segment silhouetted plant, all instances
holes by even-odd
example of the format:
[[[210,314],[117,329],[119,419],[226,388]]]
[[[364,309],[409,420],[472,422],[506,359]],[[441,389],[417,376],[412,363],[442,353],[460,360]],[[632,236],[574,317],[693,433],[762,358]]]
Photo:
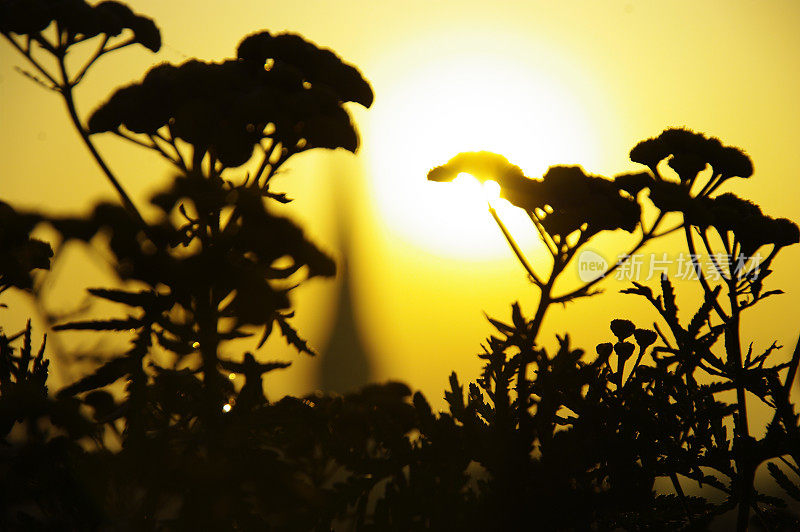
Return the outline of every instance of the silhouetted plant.
[[[789,362],[768,364],[778,346],[774,343],[760,355],[742,351],[739,329],[740,312],[780,290],[763,291],[763,283],[779,250],[800,240],[796,224],[764,215],[758,207],[729,193],[710,196],[726,179],[751,176],[753,167],[745,153],[687,129],[668,129],[658,137],[640,143],[631,152],[631,159],[649,167],[649,172],[617,176],[614,180],[589,177],[578,167],[552,167],[541,180],[530,179],[501,156],[485,152],[460,154],[428,174],[432,181],[449,181],[462,172],[499,183],[502,196],[528,213],[554,261],[548,278],[537,274],[490,204],[490,211],[541,296],[533,319],[524,318],[517,303],[513,307],[511,324],[490,320],[501,335],[490,337],[480,358],[485,360],[483,377],[470,386],[466,403],[455,373],[451,378],[450,413],[440,416],[457,421],[452,430],[472,446],[457,463],[477,462],[487,470],[490,482],[476,497],[485,507],[477,514],[503,518],[483,525],[498,529],[524,525],[530,517],[518,514],[521,507],[532,510],[543,528],[703,528],[721,513],[737,508],[737,529],[747,529],[751,508],[759,525],[769,529],[798,526],[797,517],[785,512],[785,501],[754,490],[755,469],[767,460],[780,459],[787,471],[770,461],[768,471],[792,498],[799,491],[785,471],[797,472],[800,427],[789,394],[800,359],[800,343]],[[695,231],[720,275],[721,285],[712,287],[697,263],[693,263],[705,300],[686,327],[680,324],[673,288],[666,276],[661,279],[661,296],[640,283],[623,292],[642,295],[656,308],[672,339],[654,322],[655,331],[636,328],[632,322],[618,318],[610,323],[616,341],[597,345],[597,359],[584,363],[582,351],[570,349],[568,336],[559,339],[560,350],[552,358],[536,340],[545,312],[551,304],[598,293],[589,290],[602,276],[560,297],[550,295],[556,280],[581,246],[600,230],[624,229],[631,233],[638,226],[641,231],[634,251],[653,238],[683,228],[690,253],[695,256]],[[761,441],[752,437],[748,429],[746,390],[773,409],[774,417]],[[723,492],[723,503],[685,495],[679,475]],[[649,231],[640,217],[644,189],[659,213]],[[683,223],[669,231],[655,232],[668,212],[682,213]],[[658,477],[669,478],[676,496],[658,495],[652,489]],[[714,231],[729,261],[721,265],[708,232]],[[663,177],[658,166],[664,159],[679,179]],[[434,446],[443,437],[423,430],[422,439]],[[769,250],[761,263],[752,258],[766,245]],[[729,405],[722,397],[734,390],[737,400]],[[701,184],[700,172],[711,166],[709,179]],[[724,310],[718,296],[727,293],[729,310]],[[714,346],[719,338],[725,339],[721,349]]]
[[[5,529],[39,527],[44,522],[56,527],[78,528],[97,521],[96,509],[84,496],[86,491],[76,467],[86,455],[79,442],[89,439],[101,441],[100,429],[82,414],[79,400],[54,398],[49,395],[47,384],[49,360],[45,359],[46,335],[38,349],[34,349],[32,325],[29,319],[26,326],[21,332],[11,333],[0,327],[0,435],[3,445],[0,451],[0,499],[2,506],[0,525]],[[30,236],[39,218],[18,213],[5,203],[0,203],[0,294],[10,288],[31,291],[37,270],[48,270],[53,253],[49,244]],[[0,302],[0,310],[7,311],[6,305]],[[35,510],[30,504],[36,500]]]
[[[607,178],[586,174],[580,167],[554,166],[540,179],[531,179],[500,155],[483,152],[460,154],[428,175],[432,181],[449,181],[462,172],[499,183],[502,197],[527,213],[552,259],[533,266],[490,204],[493,216],[540,296],[532,320],[514,303],[510,323],[490,319],[496,331],[483,345],[481,377],[465,386],[453,372],[445,396],[449,411],[434,413],[425,397],[401,383],[374,384],[343,396],[318,394],[268,401],[263,375],[290,366],[290,361],[263,361],[257,353],[276,328],[299,353],[315,354],[291,324],[291,288],[313,276],[333,277],[336,265],[295,223],[271,213],[270,203],[291,201],[272,187],[272,179],[293,155],[315,148],[357,150],[359,137],[344,104],[372,105],[372,89],[356,68],[295,34],[255,33],[240,42],[236,57],[216,64],[197,60],[155,66],[139,81],[117,90],[82,123],[72,93],[99,57],[134,43],[157,52],[162,40],[154,22],[115,2],[0,1],[0,31],[35,70],[24,75],[60,94],[84,143],[122,199],[122,206],[102,202],[85,218],[18,211],[0,201],[0,293],[14,288],[36,294],[37,277],[49,268],[54,249],[34,236],[37,226],[50,225],[65,243],[106,240],[121,286],[89,289],[93,297],[121,305],[119,316],[65,321],[53,329],[102,332],[129,337],[129,347],[52,395],[48,390],[45,342],[35,351],[30,321],[21,333],[0,333],[0,529],[55,529],[438,530],[639,530],[706,529],[724,512],[735,509],[740,531],[750,523],[770,529],[799,526],[783,500],[755,487],[755,471],[762,463],[788,496],[800,501],[800,427],[789,393],[800,359],[799,346],[789,362],[775,362],[776,343],[756,354],[740,337],[740,313],[779,291],[763,287],[779,250],[800,240],[792,221],[768,217],[755,205],[729,193],[713,195],[725,180],[752,175],[752,163],[742,151],[685,129],[670,129],[637,145],[629,156],[649,170]],[[538,337],[549,306],[597,294],[601,277],[567,289],[558,281],[579,252],[600,232],[623,230],[632,236],[630,256],[651,240],[683,228],[690,253],[702,244],[720,275],[716,284],[695,265],[704,300],[688,322],[679,315],[673,287],[665,276],[657,289],[636,283],[624,292],[646,298],[659,316],[650,329],[622,317],[610,321],[610,335],[588,356],[564,334],[550,350]],[[144,219],[94,145],[93,136],[108,133],[158,153],[177,173],[151,200],[153,216]],[[756,439],[748,428],[747,391],[775,413],[763,439]],[[98,44],[76,72],[68,72],[65,58],[86,40]],[[668,212],[683,216],[676,228],[661,228]],[[253,339],[252,352],[229,343],[246,338]],[[669,482],[675,494],[655,490],[660,478]],[[694,495],[684,491],[687,480],[700,484]],[[644,210],[657,209],[653,223],[645,223]]]
[[[470,152],[457,155],[446,164],[429,171],[428,179],[434,181],[450,181],[461,173],[468,173],[481,181],[494,180],[500,185],[500,196],[527,213],[552,259],[547,277],[537,273],[491,205],[489,209],[515,254],[525,269],[531,282],[539,288],[541,294],[535,316],[530,325],[535,340],[547,309],[553,303],[563,303],[598,293],[593,287],[601,277],[559,295],[554,294],[556,282],[574,258],[577,252],[599,232],[621,229],[631,233],[641,228],[641,236],[628,254],[633,254],[651,239],[666,235],[680,227],[657,233],[664,216],[660,214],[647,230],[636,198],[625,190],[624,182],[642,179],[639,175],[622,175],[613,180],[587,174],[579,167],[553,166],[540,181],[526,177],[520,168],[508,162],[503,156],[488,152]],[[611,273],[625,261],[621,259],[606,272]]]
[[[763,281],[771,272],[769,268],[777,253],[784,247],[799,242],[800,236],[797,226],[787,219],[774,219],[763,214],[757,206],[728,193],[713,197],[709,196],[729,177],[749,177],[753,170],[749,159],[736,148],[724,147],[715,139],[681,129],[665,131],[658,137],[639,144],[631,153],[632,160],[649,165],[655,179],[647,185],[656,204],[662,197],[659,187],[662,180],[657,169],[658,162],[671,154],[668,164],[680,175],[681,187],[672,193],[673,200],[661,208],[682,212],[687,246],[692,255],[696,255],[695,232],[712,261],[721,282],[713,289],[699,265],[694,267],[706,302],[683,338],[679,328],[671,285],[663,282],[662,308],[649,296],[672,330],[680,352],[685,358],[695,351],[693,347],[680,345],[705,326],[714,339],[722,333],[724,340],[724,355],[706,359],[708,366],[701,366],[706,372],[731,384],[736,391],[736,414],[733,446],[735,474],[730,481],[734,499],[738,504],[738,529],[746,528],[751,505],[755,511],[753,486],[755,471],[762,462],[789,453],[797,460],[798,437],[797,418],[788,399],[788,391],[794,379],[800,351],[798,347],[790,362],[769,367],[764,365],[778,345],[773,343],[762,355],[752,357],[752,343],[747,354],[743,352],[740,336],[740,316],[742,311],[780,290],[763,291]],[[776,415],[764,440],[756,441],[750,434],[747,412],[746,391],[750,392],[774,409]],[[711,166],[711,177],[695,196],[690,193],[699,173]],[[776,430],[783,431],[783,445],[766,452]],[[763,261],[751,260],[764,245],[772,247]],[[784,383],[780,385],[778,370],[790,367]],[[709,231],[714,231],[721,245],[715,251]],[[728,302],[727,312],[718,298],[719,292]]]
[[[93,156],[121,198],[126,208],[142,223],[141,216],[119,181],[112,173],[90,139],[88,132],[78,116],[74,98],[74,87],[82,81],[90,69],[100,57],[131,45],[139,44],[156,53],[161,48],[161,38],[159,30],[151,19],[133,13],[126,5],[108,0],[92,7],[83,0],[4,0],[0,5],[0,32],[34,69],[34,73],[19,69],[27,77],[47,89],[60,94],[64,101],[73,124]],[[86,59],[76,72],[70,72],[65,59],[69,53],[76,55],[75,46],[89,41],[98,43],[93,54],[80,53]],[[48,60],[42,60],[43,55],[56,64],[54,68],[48,65]]]
[[[270,179],[292,155],[317,147],[356,150],[359,140],[343,104],[352,101],[370,106],[373,92],[359,72],[332,53],[294,35],[253,34],[241,42],[238,57],[219,64],[191,60],[179,66],[158,65],[140,82],[119,90],[90,117],[86,128],[78,118],[71,93],[95,61],[108,52],[137,42],[157,51],[161,39],[153,22],[112,1],[93,6],[76,2],[3,2],[3,34],[44,78],[28,75],[61,94],[78,131],[122,198],[124,207],[100,203],[87,218],[18,214],[3,204],[3,245],[14,252],[1,263],[3,287],[30,288],[29,269],[47,266],[51,248],[29,236],[34,227],[46,222],[62,235],[61,245],[72,240],[90,242],[99,234],[107,235],[116,270],[126,289],[90,289],[94,296],[128,307],[123,317],[65,322],[54,329],[123,332],[132,336],[129,349],[58,392],[56,404],[86,405],[93,413],[97,435],[84,472],[91,474],[82,490],[101,512],[78,512],[69,526],[80,528],[102,522],[138,527],[310,528],[348,513],[348,504],[358,505],[368,487],[361,486],[370,460],[379,460],[386,452],[369,443],[381,434],[393,444],[409,430],[399,414],[412,408],[402,399],[410,393],[388,385],[332,402],[288,399],[272,406],[263,395],[262,374],[290,365],[286,362],[259,363],[247,352],[242,362],[220,356],[223,342],[250,336],[260,327],[260,348],[276,325],[292,346],[313,356],[313,351],[288,322],[292,315],[289,294],[303,268],[307,277],[334,275],[334,261],[305,238],[300,227],[271,213],[263,200],[290,201],[285,195],[269,190]],[[181,172],[167,189],[151,199],[161,214],[152,222],[145,221],[93,145],[91,135],[109,131],[159,153]],[[96,38],[100,46],[75,75],[67,73],[64,58],[74,44]],[[388,429],[363,424],[361,416],[390,409]],[[33,370],[44,398],[46,367],[41,351]],[[9,527],[20,526],[27,519],[13,513],[12,498],[3,513]],[[256,151],[261,160],[254,175],[238,170]],[[122,379],[126,384],[121,402],[104,388]],[[47,520],[38,507],[30,518],[44,526],[64,524],[61,519]],[[49,72],[36,54],[51,54],[59,72]],[[6,366],[16,367],[11,347],[2,352]],[[17,390],[4,386],[3,401],[8,406]],[[25,417],[9,406],[3,421]],[[330,424],[358,426],[360,431],[332,430]],[[237,392],[231,378],[243,374],[245,384]],[[336,478],[359,489],[343,489],[332,483]],[[134,36],[110,45],[126,29]],[[300,426],[293,416],[303,416],[310,426]]]

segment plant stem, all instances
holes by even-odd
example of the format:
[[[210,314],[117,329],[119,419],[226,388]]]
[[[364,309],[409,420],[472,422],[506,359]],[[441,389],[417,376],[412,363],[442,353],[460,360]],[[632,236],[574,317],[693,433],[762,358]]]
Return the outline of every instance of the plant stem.
[[[692,513],[687,500],[676,473],[670,472],[669,476],[672,483],[686,513],[689,523],[692,524],[694,523]]]
[[[80,82],[83,78],[88,70],[97,60],[102,55],[106,52],[105,45],[108,43],[109,37],[108,35],[104,35],[100,45],[96,50],[92,57],[87,61],[78,73],[74,77],[69,83],[72,87],[73,86]]]
[[[119,195],[125,207],[143,227],[147,225],[144,219],[127,193],[111,171],[93,144],[86,129],[82,125],[77,113],[75,106],[73,94],[73,87],[70,83],[63,56],[59,56],[58,61],[63,83],[60,86],[62,96],[64,100],[70,117],[76,129],[87,147],[97,163]]]
[[[531,280],[539,287],[543,287],[543,283],[539,278],[515,241],[505,225],[499,217],[495,209],[489,203],[489,211],[502,232],[512,250],[515,254],[520,262],[527,272]]]
[[[529,328],[531,336],[531,342],[535,344],[545,314],[549,306],[554,302],[551,295],[553,287],[558,276],[563,270],[564,265],[558,255],[555,255],[552,270],[547,282],[541,289],[541,297],[534,317],[530,324]]]
[[[550,297],[549,290],[553,285],[549,282],[547,287],[543,290],[535,315],[533,319],[530,323],[530,333],[531,341],[535,343],[537,337],[543,321],[543,319],[547,309],[552,302]]]
[[[788,372],[786,378],[783,388],[787,398],[788,399],[790,393],[791,387],[795,378],[800,362],[800,339],[799,337],[791,359]]]
[[[663,219],[663,213],[661,213],[654,222],[650,230],[645,232],[643,224],[642,228],[643,233],[641,239],[633,248],[602,275],[578,288],[560,296],[553,298],[553,302],[566,302],[582,294],[586,294],[589,289],[612,273],[624,263],[650,240],[667,234],[680,228],[679,226],[657,235],[654,233]]]
[[[734,373],[733,377],[736,388],[737,404],[737,423],[735,424],[736,436],[739,441],[740,448],[745,447],[735,457],[741,497],[738,510],[737,531],[745,531],[748,526],[750,508],[752,501],[754,477],[756,465],[753,461],[749,451],[750,441],[745,388],[743,382],[743,368],[739,327],[740,323],[740,311],[735,288],[735,279],[729,279],[728,284],[728,294],[731,307],[731,315],[725,325],[725,348],[729,363],[732,362]]]
[[[535,212],[526,209],[526,212],[534,224],[537,230],[540,234],[542,240],[550,252],[550,253],[554,255],[558,253],[558,247],[544,228]]]
[[[28,61],[37,71],[53,84],[53,89],[59,86],[59,83],[43,68],[33,59],[30,53],[30,50],[23,49],[11,36],[5,33],[1,33]]]
[[[702,272],[702,269],[698,263],[691,261],[697,275],[699,281],[705,293],[710,297],[712,296],[713,292],[707,282]],[[684,219],[684,230],[688,248],[691,256],[697,256],[691,233],[691,225],[686,224]],[[715,298],[713,298],[713,302],[714,308],[722,320],[725,321],[729,318]]]

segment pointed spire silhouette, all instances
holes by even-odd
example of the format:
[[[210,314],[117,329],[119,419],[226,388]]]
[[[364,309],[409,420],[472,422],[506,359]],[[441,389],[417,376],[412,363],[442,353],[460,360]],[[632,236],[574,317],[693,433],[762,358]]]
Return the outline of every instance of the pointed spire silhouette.
[[[347,201],[342,201],[340,187],[335,187],[334,198],[335,203],[337,235],[340,247],[340,257],[337,262],[337,273],[341,280],[336,309],[334,326],[328,344],[322,351],[321,361],[317,384],[320,389],[326,392],[343,393],[354,390],[368,383],[372,376],[371,356],[364,346],[354,311],[353,298],[353,279],[350,267],[353,247],[352,237],[353,223],[351,215],[353,195],[349,196]],[[351,179],[350,188],[357,186]]]

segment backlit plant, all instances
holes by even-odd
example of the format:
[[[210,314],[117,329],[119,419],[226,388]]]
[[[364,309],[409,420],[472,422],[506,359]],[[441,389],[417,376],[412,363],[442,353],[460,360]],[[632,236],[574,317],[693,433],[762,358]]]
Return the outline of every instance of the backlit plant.
[[[784,515],[785,502],[755,490],[755,470],[766,461],[770,473],[790,497],[800,501],[797,480],[791,481],[785,471],[798,475],[799,419],[788,396],[800,361],[800,342],[788,362],[775,362],[776,342],[758,355],[740,339],[740,313],[781,290],[763,290],[763,283],[779,250],[800,240],[797,226],[789,220],[769,218],[755,205],[730,193],[712,195],[722,183],[733,177],[750,177],[753,171],[749,158],[740,150],[686,129],[668,129],[656,138],[641,142],[630,152],[631,160],[648,166],[649,172],[621,175],[611,180],[587,175],[579,167],[552,167],[541,180],[530,179],[500,155],[485,152],[460,154],[428,174],[430,181],[449,181],[462,172],[499,183],[502,197],[527,212],[553,259],[549,277],[540,278],[492,207],[494,218],[541,295],[533,319],[525,319],[515,303],[510,324],[490,320],[500,335],[489,338],[480,357],[485,361],[483,377],[470,387],[466,403],[455,373],[451,378],[450,416],[459,423],[467,442],[479,441],[461,462],[476,461],[488,469],[495,491],[503,492],[484,513],[504,516],[503,527],[523,526],[525,519],[514,514],[512,509],[535,499],[540,520],[552,528],[581,528],[600,523],[602,528],[707,526],[715,517],[736,508],[738,530],[747,529],[752,511],[758,524],[768,529],[796,526],[796,518]],[[651,329],[639,329],[629,320],[617,319],[610,323],[616,341],[597,344],[594,362],[583,361],[583,351],[570,348],[569,336],[559,337],[559,351],[551,357],[537,339],[545,311],[551,304],[594,294],[589,288],[602,280],[602,276],[560,297],[550,295],[556,280],[578,250],[598,231],[621,229],[640,233],[631,255],[648,240],[683,228],[687,247],[694,258],[699,239],[721,278],[720,286],[713,287],[698,263],[692,262],[704,300],[687,325],[681,325],[672,284],[662,276],[659,294],[639,283],[622,292],[644,296],[657,311],[659,319]],[[748,429],[747,391],[775,412],[765,436],[758,441]],[[685,494],[679,475],[720,491],[725,498],[719,505]],[[657,477],[667,477],[675,489],[675,499],[652,491]],[[683,222],[673,229],[656,233],[667,212],[682,214]],[[641,217],[646,196],[658,211],[650,230]],[[543,479],[529,470],[549,470],[547,494],[536,489]],[[491,460],[482,458],[486,448],[505,449]],[[665,177],[658,166],[665,161],[678,179]],[[577,507],[558,505],[562,500],[583,501]],[[736,400],[728,405],[725,393],[734,390]],[[606,275],[621,265],[625,258],[607,270]],[[427,435],[433,445],[439,436]]]
[[[554,166],[540,179],[531,179],[500,155],[483,152],[460,154],[428,175],[433,181],[450,181],[462,172],[499,183],[502,197],[525,211],[551,257],[547,264],[531,264],[493,207],[489,209],[540,295],[532,320],[514,303],[510,323],[491,319],[497,332],[483,343],[481,377],[464,387],[454,372],[445,395],[449,411],[434,413],[426,398],[400,383],[373,384],[343,396],[318,394],[267,401],[263,376],[290,363],[265,359],[260,350],[276,328],[300,353],[314,354],[292,325],[291,288],[313,276],[333,277],[336,265],[295,223],[272,213],[271,203],[290,201],[271,182],[293,155],[316,148],[357,150],[358,136],[345,104],[372,105],[372,88],[355,67],[297,35],[259,32],[242,39],[235,57],[218,63],[197,60],[153,66],[140,81],[118,89],[84,121],[77,114],[73,92],[99,58],[132,44],[158,51],[162,38],[153,21],[114,1],[90,5],[81,0],[0,1],[0,31],[29,65],[24,75],[60,95],[79,134],[123,203],[101,203],[83,218],[22,211],[0,201],[0,289],[33,293],[66,242],[107,243],[120,284],[113,288],[91,288],[92,296],[121,305],[121,316],[69,320],[53,329],[103,331],[130,339],[128,350],[99,360],[96,368],[52,394],[47,385],[47,343],[35,341],[30,323],[20,332],[0,331],[0,529],[16,529],[475,530],[646,530],[703,529],[732,509],[741,531],[752,522],[770,530],[799,526],[782,499],[756,486],[754,473],[763,463],[788,497],[799,500],[800,428],[789,394],[800,359],[798,348],[788,362],[776,361],[776,343],[757,353],[740,336],[741,312],[779,291],[764,287],[780,249],[798,242],[798,229],[790,220],[769,218],[754,204],[717,189],[731,177],[750,178],[753,164],[742,151],[685,129],[671,129],[634,147],[630,158],[648,169],[611,178],[589,175],[580,167]],[[568,334],[558,336],[556,349],[546,348],[539,332],[549,306],[596,294],[601,277],[566,290],[559,279],[584,247],[601,232],[622,231],[631,235],[631,255],[653,239],[683,229],[691,254],[701,245],[715,260],[719,282],[696,271],[704,300],[688,319],[679,314],[672,285],[665,276],[656,289],[637,283],[625,291],[648,299],[658,318],[645,328],[619,317],[589,355],[573,345]],[[175,174],[151,200],[153,214],[145,219],[94,145],[96,135],[114,135],[161,155]],[[747,401],[762,400],[774,413],[764,437],[758,440],[748,428]],[[62,236],[54,247],[33,235],[44,224]],[[84,41],[96,46],[73,73],[65,58],[80,56]],[[661,227],[668,212],[683,218],[675,228]],[[669,482],[672,491],[656,490],[659,478]],[[657,210],[653,223],[645,223],[644,211]],[[690,495],[688,480],[701,486]]]

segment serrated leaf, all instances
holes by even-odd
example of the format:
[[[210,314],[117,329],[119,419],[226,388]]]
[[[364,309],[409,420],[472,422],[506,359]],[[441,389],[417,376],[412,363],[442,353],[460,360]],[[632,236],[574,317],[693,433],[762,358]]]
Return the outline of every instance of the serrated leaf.
[[[104,387],[131,373],[135,360],[127,356],[122,356],[111,359],[102,366],[97,369],[91,374],[64,388],[58,392],[58,396],[71,396],[79,393]]]
[[[710,317],[710,313],[721,289],[721,286],[718,286],[713,289],[711,293],[705,293],[704,297],[704,301],[691,320],[688,329],[689,338],[695,338],[700,329],[704,323],[708,322]]]
[[[767,503],[778,508],[785,508],[787,505],[786,501],[778,497],[758,492],[754,492],[754,499],[759,502]]]
[[[638,295],[643,296],[650,300],[653,296],[652,291],[649,287],[643,285],[635,282],[633,282],[634,288],[629,288],[621,290],[620,293]]]
[[[137,308],[146,308],[151,306],[160,300],[164,300],[168,297],[151,291],[146,291],[132,292],[121,290],[97,288],[89,288],[88,292],[95,296],[110,301],[123,304]]]
[[[287,318],[291,317],[294,314],[285,315],[277,314],[275,320],[278,324],[282,334],[286,339],[287,343],[291,345],[301,353],[305,352],[311,356],[316,356],[316,353],[308,346],[307,342],[300,337],[295,329],[288,323]]]
[[[661,285],[662,289],[664,310],[670,316],[677,318],[677,308],[673,286],[665,274],[663,274],[661,280]]]

